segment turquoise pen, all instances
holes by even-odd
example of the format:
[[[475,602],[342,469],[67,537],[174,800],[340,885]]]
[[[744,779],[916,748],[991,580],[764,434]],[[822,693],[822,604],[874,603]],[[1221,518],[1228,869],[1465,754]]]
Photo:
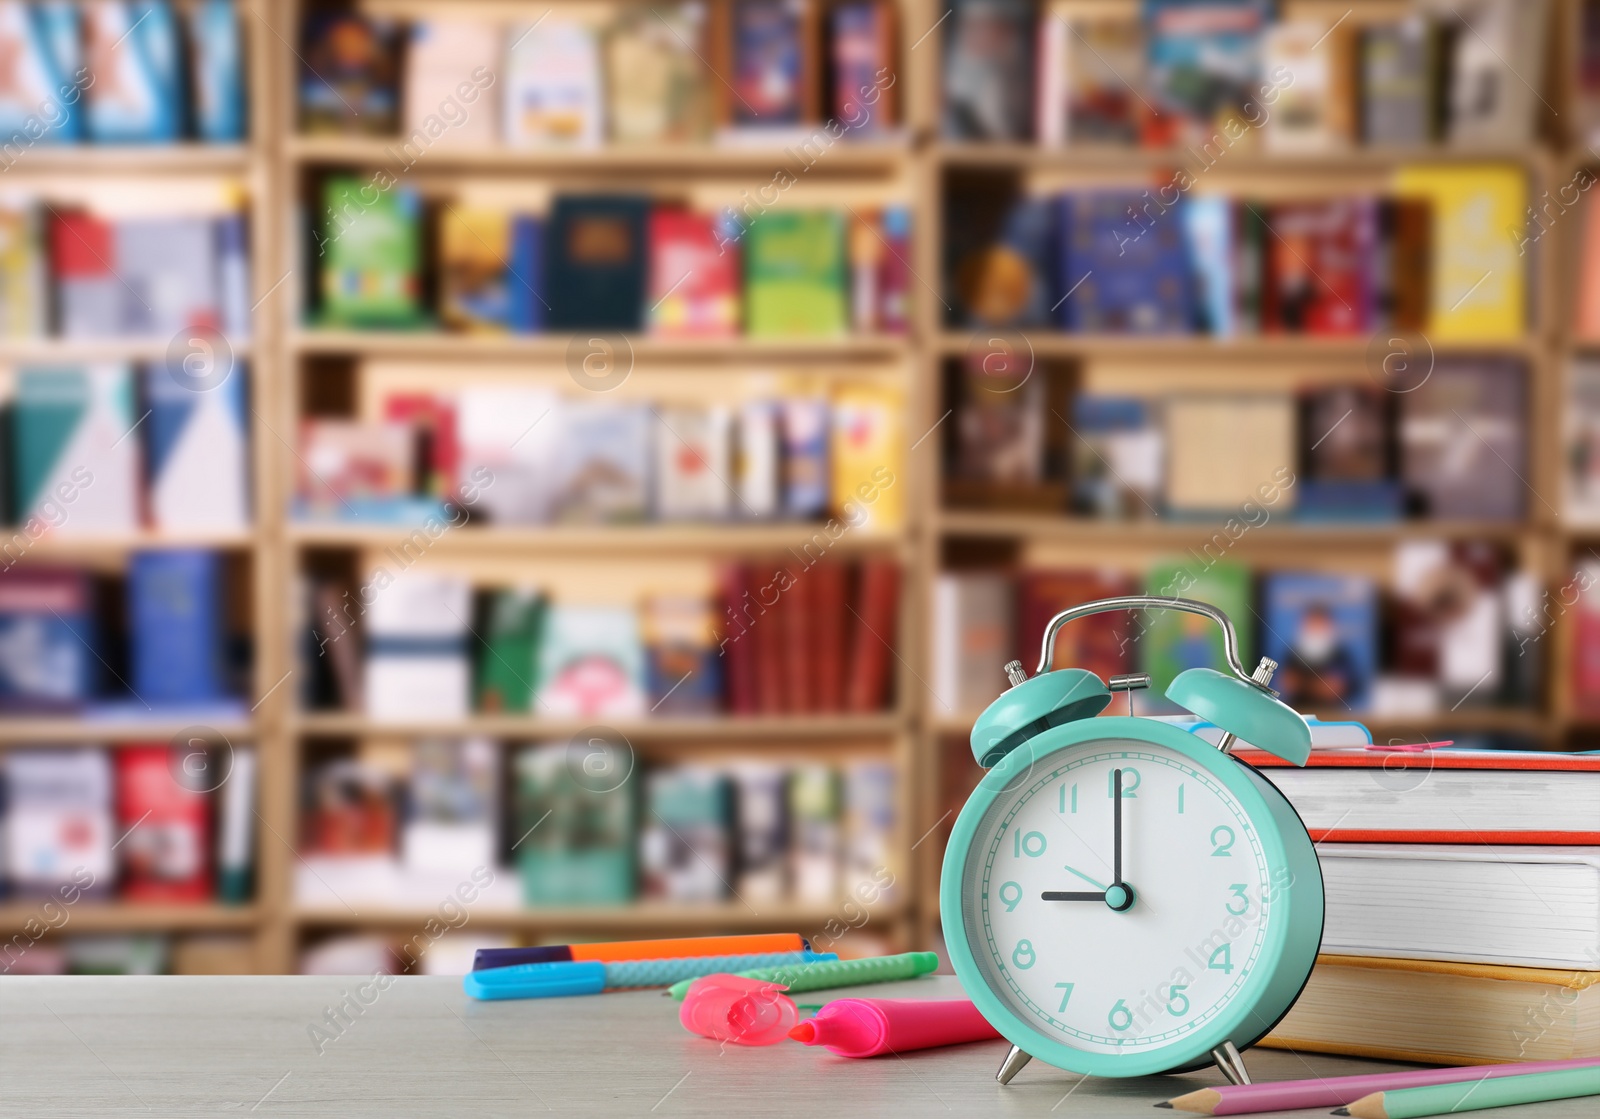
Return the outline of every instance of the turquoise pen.
[[[578,961],[535,963],[470,972],[462,980],[467,995],[480,1000],[558,997],[594,994],[611,989],[669,986],[680,981],[718,973],[837,960],[837,954],[802,951],[625,961]]]

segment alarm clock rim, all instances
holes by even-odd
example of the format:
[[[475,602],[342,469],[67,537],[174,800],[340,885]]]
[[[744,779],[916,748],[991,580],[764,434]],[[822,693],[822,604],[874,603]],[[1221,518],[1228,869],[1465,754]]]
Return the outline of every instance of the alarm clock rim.
[[[1011,1043],[1051,1065],[1082,1074],[1121,1077],[1148,1075],[1202,1065],[1212,1049],[1244,1032],[1250,1012],[1273,988],[1274,974],[1288,951],[1293,914],[1269,924],[1260,955],[1271,964],[1259,967],[1229,1008],[1190,1037],[1144,1053],[1097,1053],[1078,1049],[1050,1037],[1023,1020],[982,979],[961,914],[965,862],[972,852],[979,824],[991,804],[1006,792],[1020,768],[1030,773],[1042,757],[1096,740],[1137,739],[1172,748],[1215,778],[1240,801],[1262,843],[1268,866],[1291,863],[1278,829],[1264,830],[1258,821],[1280,822],[1264,794],[1251,779],[1255,772],[1183,728],[1143,717],[1108,716],[1052,727],[1018,746],[984,775],[961,810],[952,829],[941,870],[940,910],[947,951],[964,990],[987,1020]],[[1292,1007],[1304,985],[1304,979],[1283,1012]],[[1188,1055],[1173,1059],[1180,1044]],[[1256,1041],[1271,1029],[1255,1034]]]

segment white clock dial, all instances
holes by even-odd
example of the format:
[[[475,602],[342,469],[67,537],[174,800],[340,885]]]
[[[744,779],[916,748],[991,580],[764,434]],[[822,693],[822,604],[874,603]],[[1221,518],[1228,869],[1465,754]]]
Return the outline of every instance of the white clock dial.
[[[1057,751],[1041,759],[993,803],[980,822],[963,872],[962,901],[972,953],[989,986],[1035,1029],[1073,1048],[1098,1053],[1149,1051],[1177,1041],[1217,1017],[1255,969],[1273,917],[1273,895],[1288,884],[1272,878],[1259,835],[1242,805],[1218,780],[1177,751],[1145,742],[1108,738]],[[1117,879],[1115,771],[1122,771],[1120,885]]]

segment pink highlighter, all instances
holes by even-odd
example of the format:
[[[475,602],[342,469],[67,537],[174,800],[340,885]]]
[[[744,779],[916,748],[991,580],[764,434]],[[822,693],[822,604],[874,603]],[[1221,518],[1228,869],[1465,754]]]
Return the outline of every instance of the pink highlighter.
[[[837,1056],[860,1058],[997,1038],[1001,1037],[968,1000],[929,1001],[925,1000],[848,998],[829,1002],[811,1019],[797,1024],[787,1036],[808,1046],[821,1045]]]

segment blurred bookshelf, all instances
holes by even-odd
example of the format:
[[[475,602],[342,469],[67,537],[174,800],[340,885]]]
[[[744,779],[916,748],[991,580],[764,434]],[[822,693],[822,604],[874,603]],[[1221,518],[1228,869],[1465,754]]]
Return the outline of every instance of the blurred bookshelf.
[[[1206,395],[1294,398],[1327,386],[1373,385],[1376,323],[1343,332],[1122,333],[1063,325],[1055,288],[1037,320],[968,317],[953,231],[1001,226],[1009,200],[1149,188],[1198,163],[1190,145],[1039,140],[1032,126],[991,139],[955,134],[946,121],[945,70],[963,22],[936,0],[888,0],[894,127],[801,157],[796,149],[828,116],[830,19],[813,18],[804,32],[816,78],[798,128],[757,137],[711,125],[689,139],[512,146],[496,128],[405,156],[408,78],[394,76],[388,127],[307,118],[302,88],[317,59],[312,23],[359,11],[387,27],[387,50],[414,49],[405,27],[435,20],[494,26],[494,60],[549,7],[526,0],[477,0],[458,9],[411,0],[334,3],[240,0],[250,138],[241,142],[35,146],[7,172],[46,198],[129,184],[227,183],[248,200],[250,330],[228,340],[233,361],[249,363],[250,524],[243,530],[136,529],[41,536],[22,561],[116,575],[136,553],[215,551],[236,575],[230,608],[250,637],[249,684],[238,710],[17,715],[0,719],[0,751],[173,743],[194,730],[256,756],[253,889],[240,904],[84,899],[55,938],[85,933],[226,934],[243,940],[255,970],[288,973],[330,943],[411,936],[436,912],[422,897],[304,896],[319,775],[377,767],[407,797],[406,768],[427,744],[487,743],[493,758],[498,892],[472,907],[468,932],[502,942],[780,928],[815,934],[842,920],[862,946],[921,947],[938,943],[937,886],[945,836],[977,770],[962,758],[977,703],[946,704],[935,661],[942,576],[1002,572],[1014,596],[1022,574],[1115,570],[1126,588],[1214,537],[1227,516],[1189,514],[1160,500],[1104,518],[1074,507],[1075,399],[1126,394],[1159,402]],[[653,691],[624,715],[482,710],[475,691],[464,709],[440,716],[308,702],[308,679],[331,671],[306,631],[328,604],[308,605],[308,585],[355,592],[390,556],[418,551],[417,572],[468,586],[473,643],[483,594],[536,585],[549,609],[693,598],[726,624],[723,572],[806,561],[820,539],[832,565],[898,565],[884,698],[862,710],[735,710],[729,690],[668,716]],[[393,400],[428,396],[462,415],[464,394],[481,387],[658,412],[803,398],[900,401],[890,436],[903,511],[892,522],[819,537],[834,499],[800,517],[740,518],[736,510],[681,517],[474,516],[419,545],[418,524],[329,497],[316,429],[352,441],[393,420]],[[703,216],[752,198],[781,171],[794,181],[775,210],[830,211],[847,231],[868,225],[884,244],[864,255],[904,261],[905,322],[800,332],[740,330],[671,337],[659,324],[533,329],[447,323],[442,230],[488,211],[547,219],[554,199],[626,194]],[[893,779],[883,860],[896,879],[857,933],[851,895],[797,902],[787,889],[747,904],[729,880],[698,901],[663,901],[633,887],[605,905],[532,900],[518,852],[518,773],[533,744],[569,746],[598,725],[626,742],[635,785],[656,773],[726,776],[747,764],[827,770],[835,792],[856,762],[882,764]],[[1524,311],[1515,330],[1429,341],[1435,361],[1510,360],[1522,370],[1521,507],[1516,517],[1293,518],[1280,509],[1226,546],[1253,589],[1274,571],[1346,575],[1390,594],[1400,549],[1485,547],[1548,596],[1569,585],[1600,539],[1562,499],[1572,488],[1577,367],[1600,351],[1600,316],[1586,335],[1577,322],[1587,251],[1586,220],[1573,210],[1520,257]],[[1584,3],[1552,0],[1525,141],[1428,141],[1284,151],[1242,146],[1207,165],[1198,195],[1287,202],[1389,198],[1409,168],[1514,171],[1530,205],[1599,164],[1582,128]],[[1537,597],[1539,673],[1525,702],[1447,693],[1426,711],[1311,709],[1365,720],[1381,740],[1413,741],[1444,735],[1563,749],[1600,745],[1600,713],[1577,667],[1584,612]],[[368,182],[381,171],[417,206],[415,315],[357,323],[328,312],[320,239],[337,181]],[[1048,388],[1035,403],[1053,471],[1027,494],[959,484],[962,374],[999,348]],[[142,337],[0,339],[0,366],[162,361],[169,342]],[[1031,33],[1063,16],[1094,41],[1091,23],[1138,20],[1137,0],[991,5]],[[724,52],[732,0],[702,6],[707,46],[696,63],[717,123],[732,111]],[[1358,31],[1418,10],[1405,3],[1340,4],[1292,0],[1278,5],[1279,22],[1311,20]],[[616,386],[585,393],[582,357],[592,334],[630,366]],[[607,27],[628,5],[572,0],[551,21]],[[20,929],[34,913],[28,897],[0,901],[0,930]],[[907,243],[888,248],[880,215],[892,207],[910,218]],[[366,86],[338,76],[321,98],[325,116]],[[1301,477],[1310,443],[1297,413],[1287,461]],[[1015,631],[1000,656],[1035,661]],[[1258,599],[1248,590],[1244,627],[1257,628]],[[499,109],[508,71],[484,95]],[[848,4],[799,5],[821,18]],[[501,255],[514,296],[519,266]],[[1026,629],[1013,605],[1006,629]]]

